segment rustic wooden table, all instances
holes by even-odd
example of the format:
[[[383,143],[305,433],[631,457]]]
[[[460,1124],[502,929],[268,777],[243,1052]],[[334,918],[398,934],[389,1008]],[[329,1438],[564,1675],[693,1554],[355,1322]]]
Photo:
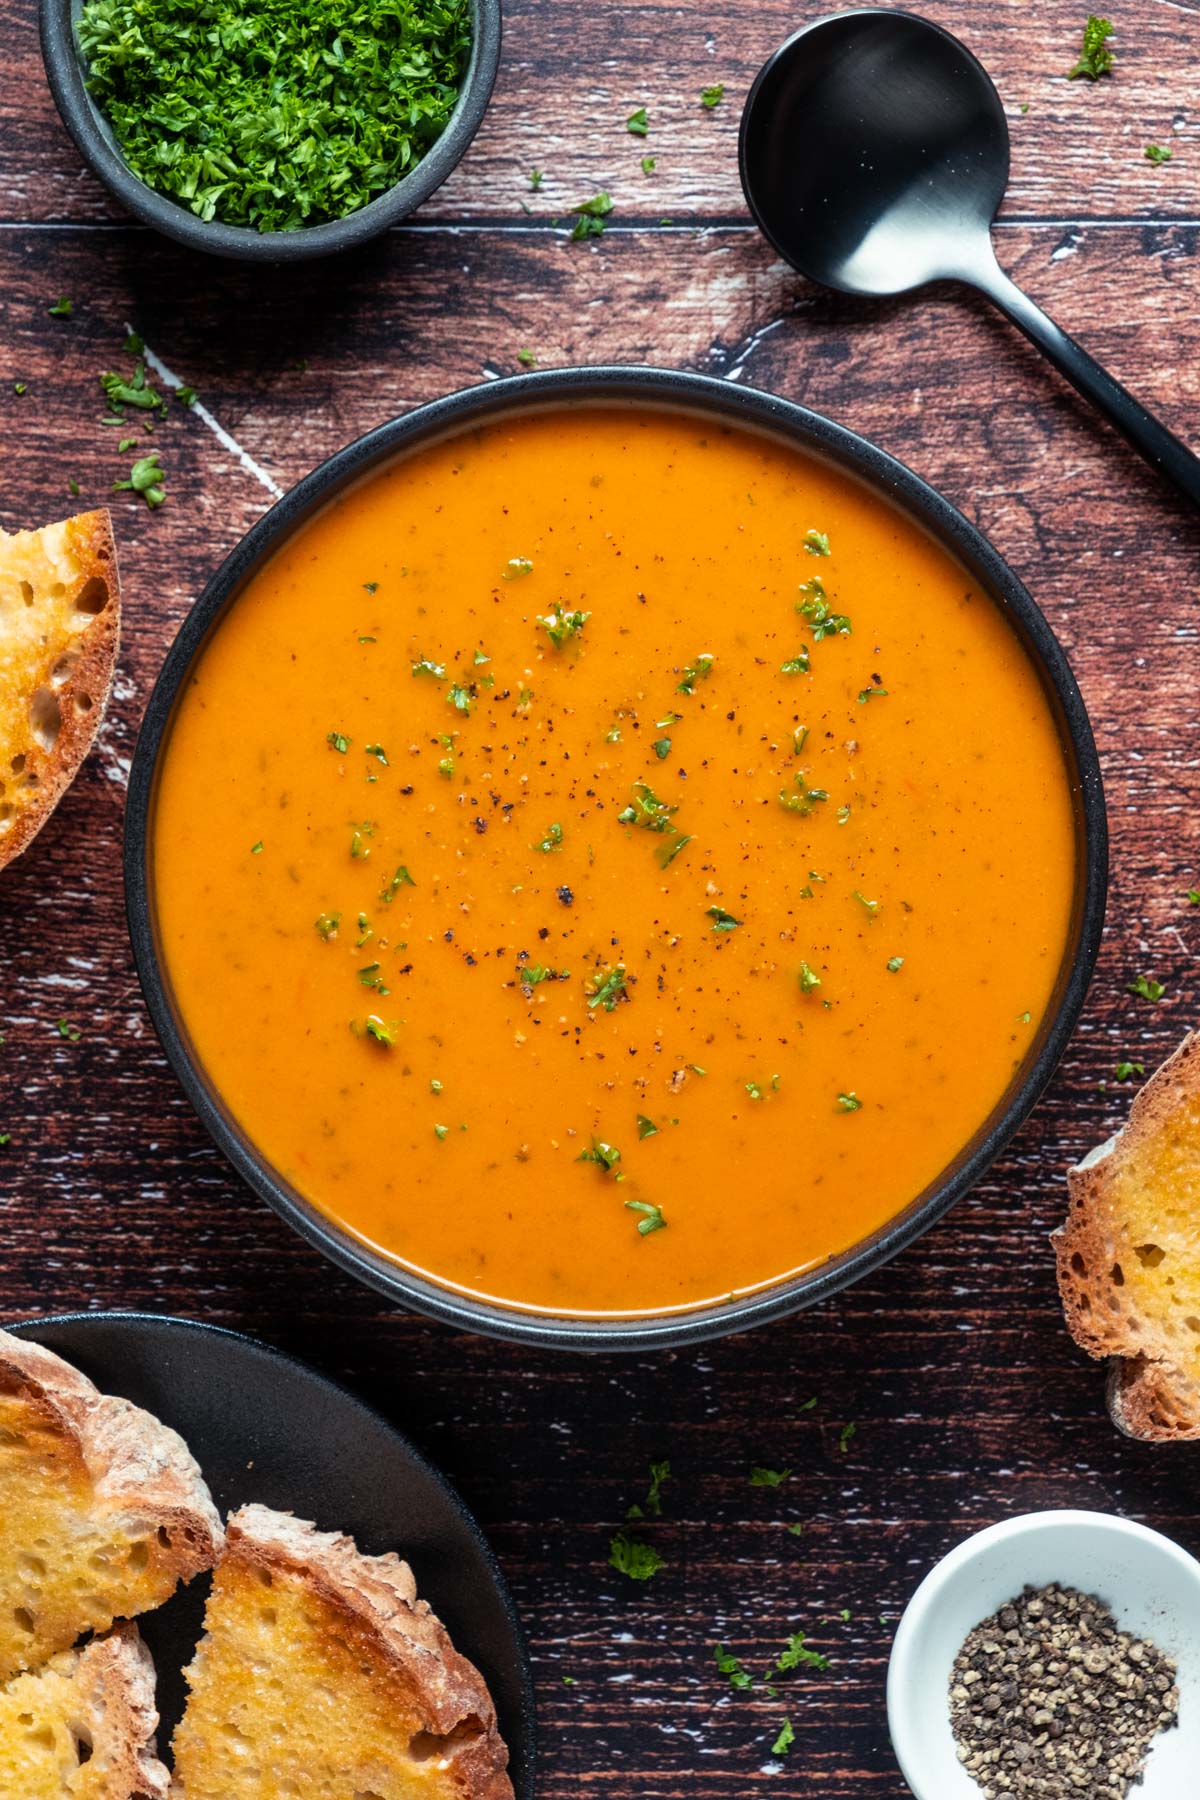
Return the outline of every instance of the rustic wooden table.
[[[190,257],[127,221],[81,166],[53,111],[40,66],[32,0],[1,0],[6,56],[0,83],[0,404],[6,416],[0,520],[11,529],[104,501],[129,462],[100,424],[98,371],[119,364],[127,326],[200,395],[205,411],[176,408],[157,436],[170,498],[156,514],[128,495],[114,497],[127,611],[118,691],[96,754],[33,848],[0,881],[0,1132],[0,1313],[5,1318],[72,1308],[148,1307],[247,1328],[345,1378],[383,1405],[455,1478],[498,1549],[529,1630],[540,1695],[543,1800],[593,1793],[631,1800],[799,1791],[815,1800],[894,1800],[905,1792],[887,1742],[883,1685],[891,1631],[914,1582],[968,1530],[1028,1507],[1082,1504],[1143,1517],[1200,1551],[1199,1449],[1156,1450],[1119,1440],[1103,1413],[1101,1377],[1065,1337],[1045,1238],[1063,1210],[1063,1168],[1122,1120],[1129,1094],[1112,1080],[1120,1056],[1154,1063],[1194,1019],[1200,915],[1180,898],[1200,873],[1195,520],[982,304],[950,291],[872,305],[816,293],[776,261],[747,219],[735,169],[739,106],[761,60],[806,14],[784,0],[596,7],[581,0],[507,0],[505,59],[491,112],[463,165],[415,220],[353,258],[270,275]],[[514,371],[524,347],[543,365],[618,360],[691,367],[798,398],[871,436],[943,490],[1010,558],[1064,640],[1089,703],[1105,767],[1114,843],[1108,934],[1090,1000],[1058,1078],[1010,1153],[938,1229],[885,1270],[820,1310],[757,1334],[649,1361],[571,1360],[464,1339],[395,1312],[333,1270],[239,1185],[207,1140],[166,1067],[137,990],[125,931],[119,858],[125,782],[143,704],[174,629],[219,560],[282,488],[364,429],[445,391]],[[1011,115],[1014,173],[997,249],[1014,276],[1182,435],[1200,442],[1200,125],[1196,7],[1169,0],[1124,0],[1111,82],[1066,82],[1086,8],[1072,0],[927,0],[988,61]],[[667,1566],[642,1586],[606,1567],[609,1536],[661,1457],[674,1471],[655,1536]],[[758,1670],[797,1628],[830,1657],[829,1672],[797,1675],[779,1702],[734,1694],[712,1664],[718,1638]],[[559,220],[600,187],[616,202],[602,239],[572,244]],[[747,1485],[757,1461],[793,1471],[777,1492]],[[1167,983],[1157,1007],[1125,992],[1138,971]],[[797,1736],[787,1759],[769,1753],[785,1713]],[[644,143],[623,122],[644,103],[652,129]],[[700,88],[722,81],[723,105],[702,109]],[[1149,141],[1173,147],[1165,168],[1144,159]],[[69,322],[47,315],[60,293],[74,299]]]

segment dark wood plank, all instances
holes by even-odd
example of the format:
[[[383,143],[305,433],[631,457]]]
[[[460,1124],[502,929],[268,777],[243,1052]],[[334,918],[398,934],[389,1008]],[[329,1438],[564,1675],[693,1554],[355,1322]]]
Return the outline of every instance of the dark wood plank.
[[[130,321],[271,481],[282,486],[361,430],[446,389],[509,369],[526,343],[548,364],[611,358],[676,363],[777,389],[871,434],[950,494],[1013,560],[1068,646],[1091,707],[1105,763],[1115,845],[1108,940],[1082,1025],[1049,1093],[1010,1153],[944,1224],[893,1265],[833,1303],[774,1330],[648,1361],[568,1360],[482,1344],[396,1314],[320,1261],[231,1178],[167,1072],[136,990],[123,924],[119,859],[123,783],[143,703],[170,636],[202,582],[271,495],[199,416],[179,411],[157,432],[170,498],[159,514],[117,498],[128,617],[119,691],[99,748],[45,833],[0,883],[0,1127],[14,1136],[0,1163],[0,1314],[132,1305],[182,1312],[255,1331],[350,1380],[392,1412],[462,1485],[510,1572],[535,1653],[545,1738],[544,1800],[573,1800],[582,1790],[623,1800],[739,1800],[780,1788],[768,1751],[785,1710],[798,1731],[785,1782],[818,1800],[899,1800],[904,1791],[888,1747],[882,1689],[891,1630],[911,1587],[935,1557],[969,1529],[1030,1506],[1080,1503],[1144,1516],[1200,1551],[1195,1450],[1164,1454],[1118,1439],[1103,1414],[1100,1378],[1065,1338],[1045,1238],[1063,1210],[1062,1167],[1112,1130],[1127,1105],[1111,1074],[1119,1054],[1155,1061],[1195,1017],[1200,919],[1179,897],[1200,871],[1200,777],[1195,756],[1196,524],[998,319],[949,293],[876,308],[818,295],[782,271],[750,232],[688,230],[614,233],[583,249],[530,230],[405,230],[349,263],[277,280],[193,262],[133,231],[0,233],[1,397],[11,466],[0,515],[7,527],[58,515],[76,503],[102,500],[123,462],[99,419],[97,372],[114,362]],[[1007,228],[1003,255],[1018,277],[1184,433],[1200,438],[1195,227]],[[606,1568],[607,1540],[661,1455],[675,1470],[657,1540],[669,1566],[642,1588]],[[718,1638],[759,1669],[798,1627],[833,1659],[827,1676],[804,1676],[778,1705],[732,1695],[711,1664]],[[778,1494],[750,1489],[745,1475],[756,1459],[794,1471]],[[1166,980],[1168,998],[1149,1008],[1123,991],[1138,969]],[[64,291],[78,302],[69,324],[47,318],[46,300]],[[63,1015],[83,1028],[75,1046],[54,1031]]]
[[[507,0],[504,61],[492,107],[465,162],[421,213],[424,221],[522,218],[522,203],[547,222],[602,186],[612,191],[620,217],[732,217],[744,212],[736,165],[736,134],[741,105],[756,71],[779,42],[819,8],[797,10],[792,0],[714,0],[702,8],[681,8],[676,0],[647,0],[613,9],[574,0]],[[989,67],[1006,103],[1014,139],[1010,213],[1057,218],[1198,217],[1200,198],[1194,55],[1197,12],[1175,0],[1126,0],[1119,13],[1118,75],[1096,84],[1064,79],[1076,59],[1086,7],[1069,0],[928,0],[923,10],[962,36]],[[122,216],[81,162],[58,120],[46,87],[36,37],[36,8],[22,0],[1,0],[7,73],[0,94],[0,130],[7,150],[0,178],[0,221],[99,221]],[[644,103],[653,125],[649,140],[634,139],[624,128],[630,110]],[[1175,146],[1174,163],[1157,170],[1143,158],[1150,140]],[[723,81],[725,104],[709,114],[699,104],[701,88]],[[534,165],[546,173],[542,192],[531,196],[526,175]],[[659,159],[654,177],[643,177],[639,159],[648,151]]]

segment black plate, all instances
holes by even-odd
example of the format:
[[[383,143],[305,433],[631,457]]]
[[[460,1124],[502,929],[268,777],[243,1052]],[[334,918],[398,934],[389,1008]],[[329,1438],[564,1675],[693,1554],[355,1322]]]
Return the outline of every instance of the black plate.
[[[532,1800],[535,1735],[534,1703],[527,1651],[504,1579],[477,1525],[449,1484],[399,1432],[345,1389],[273,1348],[226,1330],[182,1319],[135,1313],[97,1313],[38,1319],[12,1327],[70,1360],[106,1392],[129,1398],[180,1432],[194,1452],[221,1513],[254,1500],[348,1534],[370,1555],[395,1548],[413,1567],[419,1590],[443,1620],[457,1647],[481,1669],[495,1701],[518,1800]],[[165,1749],[182,1711],[185,1689],[181,1673],[199,1636],[208,1580],[204,1576],[138,1624],[158,1665],[161,1748]]]

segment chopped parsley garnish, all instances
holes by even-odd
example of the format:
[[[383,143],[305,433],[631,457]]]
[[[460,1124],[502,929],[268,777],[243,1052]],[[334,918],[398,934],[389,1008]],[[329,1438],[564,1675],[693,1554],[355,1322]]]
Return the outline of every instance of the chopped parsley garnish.
[[[665,870],[693,839],[690,835],[675,833],[672,827],[672,841],[661,845],[656,854],[661,868]]]
[[[11,1145],[12,1141],[11,1132],[0,1132],[0,1149]]]
[[[798,772],[793,778],[795,791],[780,790],[778,798],[784,809],[805,817],[812,812],[814,805],[829,800],[828,791],[816,788],[810,788],[807,784],[807,778]]]
[[[810,529],[806,532],[803,542],[804,549],[811,555],[821,557],[829,557],[831,553],[830,541],[828,535],[815,529]]]
[[[829,1662],[827,1657],[806,1647],[806,1634],[801,1631],[790,1636],[774,1667],[773,1673],[787,1674],[799,1667],[812,1668],[822,1672],[828,1670]]]
[[[374,962],[356,971],[361,984],[368,988],[377,990],[383,995],[387,995],[390,991],[383,982],[381,972],[381,964]]]
[[[864,704],[874,697],[890,697],[887,689],[880,687],[873,687],[858,691],[858,704]]]
[[[1122,1061],[1116,1064],[1115,1073],[1116,1080],[1123,1083],[1135,1078],[1143,1078],[1145,1073],[1144,1065],[1138,1062],[1128,1061]]]
[[[62,296],[56,302],[48,307],[48,312],[51,317],[66,319],[72,317],[73,307],[72,301],[68,297]]]
[[[636,109],[626,120],[627,129],[630,134],[641,137],[648,136],[648,122],[646,108],[643,106]]]
[[[399,1022],[386,1023],[376,1015],[370,1015],[365,1022],[366,1034],[385,1047],[394,1047],[399,1033]]]
[[[529,180],[530,190],[535,192],[540,189],[543,181],[543,172],[539,169],[535,167],[530,170]]]
[[[539,617],[538,621],[545,629],[552,645],[557,649],[561,649],[569,642],[579,637],[590,616],[590,612],[557,610],[548,615]]]
[[[543,837],[535,848],[544,853],[550,853],[559,849],[563,842],[564,834],[562,824],[555,822],[548,827]]]
[[[177,401],[188,409],[193,407],[198,397],[197,389],[188,385],[182,385],[175,390]],[[371,584],[367,584],[368,591],[372,591]]]
[[[668,736],[654,741],[652,747],[655,755],[659,760],[663,760],[669,755],[672,745],[672,740]]]
[[[659,1129],[647,1115],[636,1114],[637,1133],[640,1141],[658,1134]]]
[[[839,1110],[849,1113],[861,1109],[863,1103],[854,1091],[840,1093],[837,1097],[837,1106]]]
[[[259,839],[255,844],[251,846],[250,854],[254,855],[258,855],[262,853],[264,847],[263,840]]]
[[[643,174],[650,175],[656,170],[657,160],[655,156],[648,155],[641,158],[641,167]]]
[[[516,359],[522,368],[529,370],[537,369],[537,359],[533,351],[529,348],[520,348],[516,354]]]
[[[639,1235],[644,1236],[666,1227],[667,1223],[659,1207],[642,1201],[630,1200],[624,1203],[626,1208],[640,1215],[637,1226]]]
[[[761,1102],[767,1098],[769,1093],[778,1093],[781,1078],[777,1075],[773,1075],[768,1085],[764,1084],[755,1079],[750,1079],[743,1084],[748,1095],[752,1101]]]
[[[888,971],[894,973],[898,972],[903,967],[905,958],[898,956],[894,956],[888,959],[886,966]]]
[[[532,560],[526,557],[515,557],[510,559],[502,571],[502,578],[509,581],[525,577],[532,573],[534,566]]]
[[[449,1132],[449,1127],[441,1123],[435,1123],[433,1128],[436,1137],[441,1141],[445,1141]]]
[[[851,621],[847,615],[834,612],[831,607],[822,581],[817,575],[809,581],[799,584],[799,591],[802,596],[795,609],[812,625],[814,641],[821,641],[825,638],[851,634]]]
[[[850,1422],[843,1426],[839,1435],[839,1450],[843,1455],[847,1452],[850,1443],[855,1436],[858,1428],[854,1422]]]
[[[720,105],[724,96],[725,88],[723,83],[717,83],[702,88],[700,97],[702,106],[710,111]]]
[[[459,713],[469,714],[471,706],[472,696],[470,687],[454,682],[447,690],[446,699]]]
[[[635,1537],[622,1528],[611,1538],[608,1561],[611,1567],[633,1580],[641,1581],[650,1580],[664,1565],[664,1559],[654,1547]]]
[[[1152,143],[1146,146],[1144,153],[1146,160],[1157,166],[1163,165],[1172,159],[1173,151],[1165,147]]]
[[[344,754],[348,752],[352,740],[342,732],[332,731],[326,736],[326,742],[340,754]]]
[[[848,823],[851,817],[851,807],[849,803],[844,803],[838,807],[836,817],[838,825],[843,826]]]
[[[614,1173],[621,1160],[621,1152],[616,1146],[593,1136],[589,1148],[582,1152],[576,1160],[597,1165],[604,1173]]]
[[[1183,898],[1193,906],[1200,906],[1200,889],[1195,888],[1191,888],[1184,894]]]
[[[795,1739],[795,1734],[790,1719],[785,1718],[781,1728],[771,1747],[771,1753],[775,1756],[781,1756],[788,1753]]]
[[[400,887],[405,885],[415,887],[417,884],[405,865],[399,865],[390,881],[381,891],[379,897],[380,902],[385,905],[390,905]]]
[[[631,803],[618,814],[618,822],[657,832],[665,832],[673,829],[670,823],[671,818],[678,808],[660,800],[645,781],[638,780],[634,783]]]
[[[351,857],[357,860],[365,860],[371,855],[370,847],[366,840],[374,835],[374,824],[370,821],[363,821],[361,825],[353,827],[350,848]]]
[[[806,961],[802,960],[800,966],[798,981],[802,993],[809,993],[822,986],[821,979]]]
[[[144,362],[138,361],[129,380],[115,372],[106,371],[99,378],[107,401],[111,409],[118,410],[123,406],[131,406],[144,410],[165,409],[165,403],[159,393],[147,382]]]
[[[60,1038],[72,1043],[78,1042],[82,1035],[81,1029],[63,1017],[56,1022],[56,1029]]]
[[[712,928],[713,932],[726,932],[737,928],[742,922],[721,907],[714,905],[706,909],[706,916],[714,921]]]
[[[1151,1003],[1157,1003],[1163,996],[1166,990],[1164,985],[1157,980],[1140,974],[1127,985],[1129,992]]]
[[[701,653],[684,670],[676,691],[690,696],[694,693],[697,682],[708,678],[711,673],[714,660],[712,653]]]
[[[158,451],[153,451],[146,456],[135,461],[126,480],[113,484],[113,492],[132,491],[140,495],[152,511],[162,505],[165,499],[165,475],[160,465]]]
[[[666,1460],[650,1464],[650,1483],[646,1498],[642,1505],[631,1505],[626,1514],[627,1519],[634,1520],[641,1519],[647,1516],[660,1517],[662,1513],[661,1491],[664,1484],[671,1479],[670,1463]]]
[[[1090,14],[1084,27],[1080,54],[1077,63],[1069,72],[1070,80],[1082,76],[1094,81],[1111,73],[1114,63],[1113,53],[1107,48],[1106,41],[1113,33],[1114,27],[1108,19]]]
[[[388,766],[388,759],[382,745],[378,744],[369,744],[365,746],[365,754],[375,758],[384,766]]]
[[[441,680],[445,679],[446,673],[444,666],[434,660],[423,657],[412,663],[411,667],[413,676],[428,676]]]
[[[738,1691],[747,1691],[753,1686],[752,1677],[742,1666],[738,1659],[722,1644],[717,1644],[714,1648],[714,1658],[718,1671],[727,1677],[730,1687]]]
[[[629,999],[626,984],[626,970],[624,964],[619,964],[602,975],[597,974],[587,994],[587,1005],[590,1010],[599,1007],[611,1013],[620,1001]]]
[[[878,913],[881,903],[877,900],[868,899],[857,888],[853,893],[853,897],[864,909],[873,919]]]
[[[315,922],[315,928],[320,937],[326,941],[336,934],[341,921],[341,913],[322,913]]]
[[[805,648],[801,648],[797,654],[780,665],[780,672],[790,675],[797,674],[807,674],[810,669],[810,662],[809,651]]]
[[[516,979],[519,985],[528,990],[547,981],[557,981],[569,979],[569,971],[553,969],[545,965],[537,964],[519,964],[516,969]]]
[[[756,1465],[751,1467],[749,1475],[749,1485],[753,1487],[777,1489],[787,1481],[791,1474],[791,1469],[777,1470],[762,1466]]]
[[[592,198],[578,204],[574,209],[578,216],[570,234],[572,241],[579,241],[603,235],[607,218],[614,208],[613,200],[607,191],[601,190]]]
[[[411,0],[402,7],[375,0],[347,8],[340,0],[257,0],[250,13],[235,0],[212,0],[200,16],[193,0],[87,0],[77,24],[90,95],[111,123],[124,159],[139,180],[201,217],[266,232],[290,231],[344,217],[383,195],[420,162],[445,129],[457,102],[472,48],[471,8],[466,0]]]

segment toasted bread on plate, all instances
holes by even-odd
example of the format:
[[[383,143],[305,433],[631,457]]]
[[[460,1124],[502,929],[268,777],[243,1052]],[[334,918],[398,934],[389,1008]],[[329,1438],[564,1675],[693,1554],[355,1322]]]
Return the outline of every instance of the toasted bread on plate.
[[[214,1576],[201,1643],[187,1675],[191,1698],[173,1741],[176,1800],[347,1800],[357,1794],[376,1800],[513,1800],[505,1747],[498,1733],[494,1708],[482,1677],[453,1647],[443,1626],[417,1594],[412,1572],[396,1555],[364,1556],[349,1538],[323,1532],[289,1515],[252,1504],[229,1516],[225,1554]]]
[[[78,1649],[60,1652],[35,1672],[21,1673],[0,1690],[0,1800],[166,1800],[169,1774],[155,1753],[154,1738],[158,1717],[155,1705],[155,1676],[152,1661],[134,1625],[124,1625]]]
[[[120,605],[116,556],[109,514],[102,509],[33,531],[0,534],[0,868],[17,856],[40,829],[75,776],[99,728],[110,693],[119,637]]]
[[[1130,1436],[1150,1440],[1200,1440],[1200,1034],[1191,1034],[1136,1095],[1125,1128],[1068,1173],[1071,1213],[1055,1237],[1059,1282],[1068,1323],[1077,1342],[1094,1357],[1111,1357],[1107,1398],[1114,1423]]]
[[[178,1586],[215,1562],[223,1539],[220,1521],[198,1468],[179,1435],[127,1400],[104,1395],[80,1372],[38,1343],[0,1331],[0,1654],[0,1682],[74,1645],[84,1631],[98,1632],[163,1603]]]

